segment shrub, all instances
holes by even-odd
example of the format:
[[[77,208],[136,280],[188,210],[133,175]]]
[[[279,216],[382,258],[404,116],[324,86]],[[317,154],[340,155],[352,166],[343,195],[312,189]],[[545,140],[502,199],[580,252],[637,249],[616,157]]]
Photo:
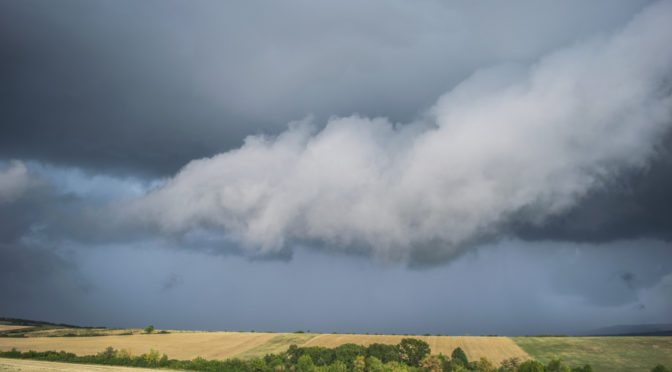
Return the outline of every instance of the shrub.
[[[150,326],[147,326],[144,330],[146,333],[151,334],[154,330],[155,329],[153,325],[148,325]]]

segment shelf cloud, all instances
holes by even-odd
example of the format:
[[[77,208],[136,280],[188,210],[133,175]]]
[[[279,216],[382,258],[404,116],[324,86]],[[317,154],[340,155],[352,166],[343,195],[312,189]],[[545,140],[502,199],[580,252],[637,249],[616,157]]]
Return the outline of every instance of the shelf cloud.
[[[122,215],[169,234],[183,234],[195,229],[222,230],[238,241],[253,255],[277,252],[290,243],[325,245],[330,249],[361,252],[385,261],[431,261],[449,258],[478,242],[509,234],[511,221],[536,226],[573,208],[579,200],[625,172],[645,168],[654,157],[672,123],[672,26],[669,21],[672,3],[663,1],[647,8],[622,29],[608,35],[597,36],[549,53],[530,66],[504,65],[478,71],[444,95],[414,123],[399,124],[382,117],[351,116],[330,118],[324,126],[311,124],[311,118],[291,124],[286,131],[276,136],[250,135],[240,148],[190,162],[164,185],[123,206]]]

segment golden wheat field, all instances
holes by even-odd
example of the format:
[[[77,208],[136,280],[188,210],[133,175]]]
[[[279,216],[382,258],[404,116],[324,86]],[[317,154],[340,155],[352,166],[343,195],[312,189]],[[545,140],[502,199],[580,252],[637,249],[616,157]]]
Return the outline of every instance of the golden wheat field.
[[[110,345],[116,349],[127,349],[136,355],[147,353],[151,348],[166,354],[173,359],[192,359],[198,356],[208,359],[224,359],[234,357],[247,359],[264,355],[270,352],[279,352],[287,349],[289,345],[334,347],[346,343],[365,345],[373,343],[398,344],[406,336],[341,334],[298,334],[227,332],[176,332],[167,334],[151,334],[115,335],[91,337],[48,337],[0,338],[0,350],[5,351],[15,348],[20,351],[36,350],[34,351],[63,350],[80,355],[96,354]],[[464,337],[442,336],[410,336],[428,341],[433,354],[442,353],[448,355],[457,347],[461,347],[472,361],[484,356],[497,363],[507,358],[514,357],[529,359],[528,355],[510,339],[505,337]]]
[[[15,330],[19,329],[30,328],[30,326],[11,325],[8,325],[0,324],[0,332],[5,331]]]
[[[127,349],[136,355],[146,353],[154,349],[166,354],[172,359],[192,359],[198,356],[208,359],[224,359],[229,358],[260,345],[276,336],[272,333],[204,332],[181,332],[166,334],[141,334],[122,336],[72,337],[46,337],[0,338],[0,350],[5,351],[10,350],[14,347],[20,351],[33,350],[37,351],[62,350],[80,355],[96,354],[109,346],[119,349]]]
[[[26,372],[87,372],[91,371],[112,372],[156,372],[156,369],[150,369],[131,367],[107,366],[98,365],[78,364],[55,362],[51,362],[31,360],[25,360],[4,358],[0,358],[0,371],[9,371],[13,372],[17,371]]]

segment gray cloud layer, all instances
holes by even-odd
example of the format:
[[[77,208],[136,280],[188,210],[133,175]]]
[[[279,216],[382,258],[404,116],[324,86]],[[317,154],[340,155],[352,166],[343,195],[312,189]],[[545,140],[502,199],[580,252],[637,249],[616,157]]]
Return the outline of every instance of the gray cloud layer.
[[[485,237],[503,234],[512,217],[529,225],[542,225],[551,217],[567,212],[592,190],[599,189],[619,174],[646,167],[672,123],[672,90],[670,84],[672,60],[672,26],[668,23],[672,2],[661,2],[646,9],[623,29],[611,35],[592,38],[547,55],[528,68],[504,66],[480,71],[440,98],[422,121],[409,125],[396,125],[383,118],[372,119],[356,116],[330,119],[324,129],[314,132],[309,124],[296,123],[276,138],[257,136],[247,137],[244,147],[209,158],[192,161],[164,186],[130,205],[125,216],[158,226],[165,233],[183,233],[195,228],[225,229],[254,252],[269,253],[295,241],[318,241],[334,247],[362,247],[382,260],[434,259],[453,256],[461,248]]]
[[[474,70],[505,62],[529,62],[554,49],[597,33],[607,33],[618,27],[649,1],[525,1],[497,4],[481,1],[460,2],[344,1],[321,5],[308,1],[259,2],[103,1],[64,0],[57,3],[38,0],[12,1],[0,2],[0,153],[0,157],[31,159],[107,172],[170,175],[191,160],[238,147],[246,135],[259,132],[276,133],[283,130],[285,123],[314,113],[321,124],[331,115],[389,116],[393,121],[408,121],[450,87],[469,76]]]

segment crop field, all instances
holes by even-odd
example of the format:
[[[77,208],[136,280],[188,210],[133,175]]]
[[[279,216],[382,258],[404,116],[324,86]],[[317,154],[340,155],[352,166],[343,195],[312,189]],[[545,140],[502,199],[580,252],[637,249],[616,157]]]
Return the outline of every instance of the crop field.
[[[548,362],[552,357],[557,356],[570,365],[581,365],[589,363],[596,372],[626,372],[649,371],[657,364],[662,364],[668,366],[672,365],[672,337],[656,337],[648,336],[646,337],[528,337],[512,338],[516,343],[532,357],[544,363]]]
[[[405,336],[425,340],[430,346],[433,354],[450,355],[455,348],[461,347],[471,361],[486,357],[496,363],[508,358],[517,357],[523,360],[534,358],[546,364],[555,355],[573,367],[590,363],[596,372],[648,371],[657,364],[672,365],[672,337],[513,337],[425,336],[343,334],[225,332],[175,331],[163,334],[144,334],[140,329],[54,328],[35,327],[31,330],[14,327],[5,324],[0,326],[7,337],[0,337],[0,351],[7,351],[15,348],[20,351],[58,351],[63,350],[80,355],[89,355],[99,353],[107,347],[130,350],[134,355],[140,355],[154,349],[166,354],[172,359],[189,360],[199,356],[208,359],[222,360],[235,357],[245,360],[286,350],[290,345],[334,347],[347,343],[352,343],[366,346],[373,343],[398,344]],[[17,336],[6,332],[22,332]]]
[[[35,351],[63,350],[80,355],[95,354],[110,346],[116,349],[129,349],[136,355],[146,353],[152,348],[175,359],[192,359],[198,356],[208,359],[224,359],[234,357],[248,359],[286,350],[290,345],[335,347],[345,343],[368,345],[372,343],[397,344],[406,336],[386,335],[272,333],[222,332],[172,332],[168,334],[152,334],[114,335],[91,337],[40,337],[0,338],[0,350],[5,351],[15,348],[20,351],[36,350]],[[508,337],[464,337],[442,336],[410,336],[427,341],[435,354],[442,353],[448,355],[457,347],[461,347],[470,359],[477,359],[484,356],[498,363],[507,358],[514,357],[529,359],[528,355]]]
[[[86,372],[90,371],[111,372],[156,372],[156,369],[135,368],[129,367],[108,366],[96,365],[78,364],[55,362],[51,362],[31,360],[0,358],[0,371],[5,372],[15,372],[19,371],[24,372]]]
[[[29,326],[12,325],[8,325],[0,324],[0,332],[5,331],[16,330],[21,329],[32,328]]]
[[[0,338],[0,350],[7,351],[14,347],[20,351],[33,350],[37,351],[62,350],[80,355],[96,354],[109,346],[119,349],[127,349],[136,355],[146,353],[154,349],[166,354],[171,358],[185,360],[200,356],[207,359],[223,359],[230,358],[261,345],[278,335],[274,333],[203,332],[180,332],[167,334],[138,334],[123,336],[116,335],[91,337],[30,337],[18,338],[6,337]]]

